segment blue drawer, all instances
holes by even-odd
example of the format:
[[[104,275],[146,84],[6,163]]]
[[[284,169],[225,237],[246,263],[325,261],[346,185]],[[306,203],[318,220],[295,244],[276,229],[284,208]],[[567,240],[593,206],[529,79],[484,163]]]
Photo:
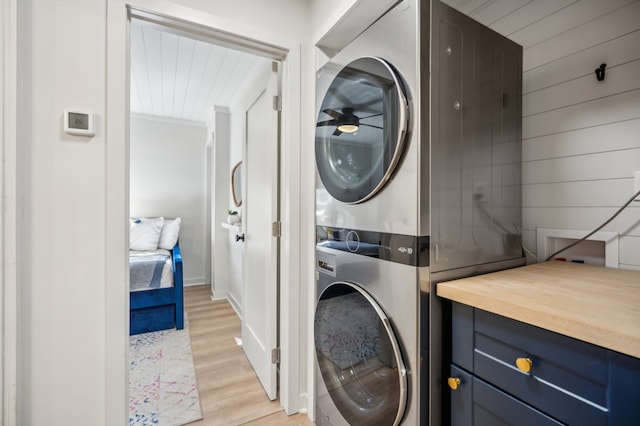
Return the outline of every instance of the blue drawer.
[[[452,329],[453,335],[452,361],[506,392],[563,422],[583,426],[607,425],[610,410],[609,381],[610,351],[603,348],[484,311],[459,304],[454,304]],[[517,358],[529,358],[532,363],[530,373],[522,372],[516,365]]]
[[[556,426],[562,424],[534,408],[518,400],[480,379],[453,365],[451,365],[451,377],[460,379],[460,386],[455,390],[451,390],[451,426],[494,426],[507,425],[530,426]]]
[[[134,335],[144,333],[175,328],[175,305],[164,305],[160,306],[136,309],[130,309],[130,335]]]

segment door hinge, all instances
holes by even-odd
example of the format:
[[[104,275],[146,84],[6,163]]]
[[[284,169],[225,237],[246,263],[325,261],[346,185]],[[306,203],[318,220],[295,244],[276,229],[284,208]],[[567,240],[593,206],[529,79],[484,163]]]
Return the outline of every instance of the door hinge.
[[[276,222],[272,222],[272,236],[275,237],[281,237],[281,222],[279,221],[274,221]]]
[[[277,95],[276,95],[274,96],[273,97],[273,109],[276,111],[281,111],[282,107],[282,100],[281,96]]]
[[[280,362],[281,352],[279,347],[275,348],[273,348],[271,352],[271,360],[272,364],[279,364]]]

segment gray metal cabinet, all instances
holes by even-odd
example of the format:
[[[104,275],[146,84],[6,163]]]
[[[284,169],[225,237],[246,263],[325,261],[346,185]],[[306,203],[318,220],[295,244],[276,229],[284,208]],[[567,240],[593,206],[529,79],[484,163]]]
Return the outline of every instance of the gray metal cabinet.
[[[640,360],[546,330],[461,304],[452,303],[452,362],[449,380],[452,425],[525,425],[564,424],[586,426],[639,424],[640,396],[637,389],[640,384]]]
[[[522,79],[522,47],[466,16],[436,1],[431,4],[439,18],[432,23],[432,71],[431,98],[431,118],[425,117],[422,121],[432,127],[432,135],[430,143],[431,167],[430,218],[425,218],[431,225],[431,271],[440,271],[521,257],[521,213]]]

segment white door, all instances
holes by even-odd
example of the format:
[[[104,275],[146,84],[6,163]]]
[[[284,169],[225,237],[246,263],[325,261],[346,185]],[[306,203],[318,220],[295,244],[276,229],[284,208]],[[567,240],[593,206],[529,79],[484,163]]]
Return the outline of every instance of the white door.
[[[278,73],[275,64],[267,85],[246,112],[246,142],[243,167],[245,171],[244,214],[245,249],[244,258],[243,309],[242,338],[244,350],[270,399],[274,400],[277,396],[277,383],[276,364],[272,362],[272,350],[277,347],[277,326],[278,304],[277,296],[278,274],[278,237],[272,236],[272,224],[278,221],[278,171],[279,167],[278,150],[278,113],[274,108],[273,97],[278,95]]]

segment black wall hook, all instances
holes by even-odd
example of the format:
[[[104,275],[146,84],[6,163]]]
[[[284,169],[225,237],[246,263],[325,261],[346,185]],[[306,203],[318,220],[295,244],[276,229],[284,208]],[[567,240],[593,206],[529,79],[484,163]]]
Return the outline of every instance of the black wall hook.
[[[605,77],[605,72],[606,64],[604,63],[602,64],[601,64],[599,68],[595,69],[595,71],[596,77],[598,81],[603,81]]]

